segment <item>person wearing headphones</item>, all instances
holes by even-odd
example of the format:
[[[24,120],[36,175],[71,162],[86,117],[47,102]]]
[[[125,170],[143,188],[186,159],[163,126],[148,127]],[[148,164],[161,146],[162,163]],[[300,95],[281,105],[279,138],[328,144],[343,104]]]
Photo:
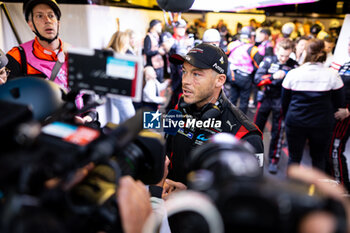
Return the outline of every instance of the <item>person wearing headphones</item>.
[[[218,124],[200,127],[187,125],[178,129],[174,135],[167,133],[166,140],[166,148],[170,163],[168,178],[172,180],[186,184],[186,170],[189,162],[191,150],[207,141],[210,136],[220,132],[228,132],[233,134],[239,139],[245,140],[251,144],[255,150],[257,157],[263,159],[263,146],[262,135],[258,128],[236,107],[228,100],[222,90],[226,79],[226,75],[228,67],[228,60],[226,54],[219,47],[209,44],[202,44],[196,46],[192,49],[184,57],[176,53],[169,58],[171,62],[182,66],[182,84],[183,94],[180,98],[176,109],[181,112],[185,119],[189,119],[193,122],[217,121]],[[263,161],[261,159],[260,167]]]
[[[67,75],[68,60],[65,51],[65,45],[62,40],[58,37],[60,25],[61,12],[59,7],[55,0],[29,0],[24,2],[23,7],[23,11],[27,24],[36,36],[33,40],[24,43],[11,49],[7,54],[8,62],[7,66],[11,71],[9,78],[9,80],[16,77],[29,76],[35,76],[44,78],[55,82],[64,90],[68,92],[68,73]],[[76,121],[82,123],[91,121],[95,118],[97,113],[94,111],[90,111],[81,116],[76,116]],[[75,101],[77,108],[83,108],[83,101],[82,94],[79,94]]]

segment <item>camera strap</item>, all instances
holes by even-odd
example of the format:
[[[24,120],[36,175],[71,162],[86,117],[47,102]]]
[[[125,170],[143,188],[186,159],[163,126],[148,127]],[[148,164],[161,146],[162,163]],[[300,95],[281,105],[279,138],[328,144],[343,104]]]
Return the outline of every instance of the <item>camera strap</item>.
[[[27,62],[25,53],[24,49],[20,46],[18,46],[18,49],[20,53],[21,63],[21,72],[24,74],[22,75],[27,75]]]
[[[22,75],[27,75],[27,61],[24,49],[20,46],[18,46],[19,54],[20,52],[21,64],[21,72],[24,74]],[[52,70],[49,81],[54,81],[54,80],[56,77],[64,62],[64,58],[62,63],[60,60],[61,60],[61,58],[57,60]]]

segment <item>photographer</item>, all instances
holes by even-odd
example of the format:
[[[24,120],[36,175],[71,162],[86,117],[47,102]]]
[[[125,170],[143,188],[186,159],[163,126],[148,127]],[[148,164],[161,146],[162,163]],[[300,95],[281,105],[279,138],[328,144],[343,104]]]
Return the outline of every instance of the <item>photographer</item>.
[[[179,182],[186,183],[186,170],[188,163],[188,156],[192,149],[208,140],[210,136],[219,132],[228,132],[233,134],[238,138],[249,142],[255,148],[255,153],[263,159],[263,145],[261,132],[254,124],[250,122],[246,116],[231,103],[229,101],[222,90],[224,84],[226,80],[227,66],[227,57],[221,49],[215,46],[207,44],[200,44],[193,48],[184,56],[176,54],[170,57],[170,61],[178,65],[183,64],[182,73],[182,84],[183,94],[177,106],[178,110],[187,118],[191,118],[198,121],[215,120],[221,122],[219,127],[206,127],[208,128],[188,127],[180,128],[178,132],[174,135],[167,135],[167,154],[171,160],[169,174],[169,178]]]
[[[120,185],[117,196],[122,223],[123,228],[125,233],[138,233],[142,232],[142,228],[148,217],[152,213],[151,205],[149,199],[150,197],[145,187],[141,181],[137,181],[133,180],[129,175],[120,179]]]
[[[337,201],[341,203],[345,211],[346,218],[346,222],[343,231],[348,233],[350,228],[349,226],[350,206],[349,200],[343,195],[346,193],[345,188],[341,185],[331,183],[332,179],[325,174],[318,170],[301,166],[296,165],[292,165],[288,168],[287,173],[288,177],[294,179],[302,181],[302,182],[314,185],[325,197],[332,198]],[[299,226],[298,232],[303,233],[321,233],[340,232],[336,231],[337,223],[337,218],[329,213],[321,210],[315,210],[303,218]]]
[[[23,11],[27,24],[36,36],[34,40],[29,41],[13,48],[7,53],[8,63],[7,67],[11,70],[9,80],[10,80],[16,77],[29,76],[39,76],[56,83],[64,90],[68,92],[68,75],[67,71],[68,67],[68,60],[66,54],[66,46],[58,36],[59,32],[61,13],[60,9],[55,0],[43,0],[39,1],[29,0],[24,2],[23,7]],[[95,119],[97,115],[95,111],[89,111],[80,116],[76,116],[76,123],[82,123],[89,122]],[[83,95],[79,94],[75,100],[76,105],[79,109],[83,107]]]

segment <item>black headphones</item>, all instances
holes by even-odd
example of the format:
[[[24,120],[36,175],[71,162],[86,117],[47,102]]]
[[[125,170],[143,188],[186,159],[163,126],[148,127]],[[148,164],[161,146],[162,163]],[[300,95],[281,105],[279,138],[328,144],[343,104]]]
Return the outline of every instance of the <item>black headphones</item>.
[[[211,118],[217,118],[221,115],[222,111],[222,100],[221,96],[220,96],[218,101],[214,104],[212,103],[208,103],[199,110],[197,110],[195,104],[186,104],[182,95],[179,100],[178,106],[178,110],[185,114],[188,114],[193,116],[196,118],[204,121]]]

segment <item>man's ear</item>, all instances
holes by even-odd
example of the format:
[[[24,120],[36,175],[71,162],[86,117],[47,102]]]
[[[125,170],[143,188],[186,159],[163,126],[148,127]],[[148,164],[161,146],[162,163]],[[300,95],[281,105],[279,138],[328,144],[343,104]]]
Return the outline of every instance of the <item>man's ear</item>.
[[[217,77],[215,87],[219,87],[221,88],[224,84],[226,80],[226,75],[224,74],[218,74]]]
[[[31,31],[35,31],[33,23],[30,19],[27,23],[31,30]]]

